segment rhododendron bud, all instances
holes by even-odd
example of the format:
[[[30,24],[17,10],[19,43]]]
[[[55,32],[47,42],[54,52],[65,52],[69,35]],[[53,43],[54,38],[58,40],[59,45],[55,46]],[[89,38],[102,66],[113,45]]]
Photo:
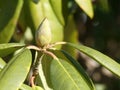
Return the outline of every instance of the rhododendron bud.
[[[49,21],[45,18],[40,25],[37,31],[36,30],[36,35],[35,36],[36,42],[38,46],[42,47],[49,44],[51,42],[52,34],[51,36],[51,31],[49,23]]]

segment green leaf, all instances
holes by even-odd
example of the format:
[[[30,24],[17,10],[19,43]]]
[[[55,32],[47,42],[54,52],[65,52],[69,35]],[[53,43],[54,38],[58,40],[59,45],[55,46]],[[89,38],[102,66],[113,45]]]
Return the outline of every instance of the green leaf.
[[[77,61],[77,60],[74,59],[70,54],[63,50],[62,51],[62,52],[67,58],[74,66],[80,73],[82,76],[83,74],[83,76],[88,83],[90,87],[91,85],[91,88],[94,88],[91,90],[95,90],[95,89],[94,85],[90,78],[85,72],[86,72],[82,67]]]
[[[6,56],[11,53],[19,49],[24,46],[25,46],[25,44],[17,43],[6,43],[4,44],[0,44],[0,57],[2,57]]]
[[[109,0],[100,0],[99,2],[98,0],[98,5],[97,5],[100,9],[101,10],[105,13],[111,12],[110,11]]]
[[[63,24],[62,26],[55,14],[53,10],[49,0],[41,0],[37,3],[36,3],[32,0],[25,0],[25,7],[24,5],[25,12],[28,12],[24,15],[26,15],[26,17],[28,24],[31,28],[33,35],[35,35],[35,29],[36,31],[38,27],[43,19],[46,18],[49,20],[51,31],[52,29],[51,33],[52,31],[52,43],[56,42],[57,41],[62,41],[63,39],[63,31],[64,29]]]
[[[63,31],[64,29],[63,24],[62,26],[55,14],[53,10],[49,0],[41,0],[43,12],[44,12],[44,17],[46,17],[49,21],[52,32],[52,43],[56,42],[57,41],[62,41],[63,39]],[[48,14],[48,12],[49,12],[49,13]]]
[[[42,61],[42,66],[45,77],[49,88],[52,88],[52,84],[50,78],[50,71],[49,67],[50,69],[50,65],[52,58],[50,56],[45,54]]]
[[[68,43],[67,44],[77,49],[90,57],[96,61],[100,64],[107,68],[109,70],[113,73],[119,77],[120,77],[120,64],[116,62],[111,58],[105,55],[98,51],[83,45],[79,45]]]
[[[59,22],[63,25],[65,24],[64,19],[62,13],[62,0],[57,0],[57,3],[56,0],[50,0],[50,4],[53,10],[53,11]],[[66,1],[67,0],[65,0],[65,1]]]
[[[52,60],[50,70],[50,74],[53,87],[54,90],[94,90],[89,85],[84,78],[85,77],[81,75],[72,65],[67,62],[63,60],[59,59],[60,60]]]
[[[39,70],[39,74],[36,78],[35,84],[36,83],[38,83],[36,84],[40,86],[43,87],[48,86],[46,87],[47,89],[48,90],[52,90],[52,84],[50,78],[50,64],[52,59],[49,55],[45,54],[44,55],[44,56],[40,62],[38,63],[40,63]],[[38,57],[41,56],[40,52],[38,56]],[[41,65],[42,65],[42,66],[41,67]],[[46,90],[46,89],[45,88],[45,90]]]
[[[53,10],[57,18],[62,25],[65,25],[65,19],[66,19],[68,15],[67,16],[68,12],[68,5],[67,5],[69,0],[63,0],[65,1],[61,0],[56,0],[58,1],[54,0],[50,0],[50,3]]]
[[[38,64],[39,64],[38,71],[39,71],[39,77],[40,77],[42,84],[45,90],[51,90],[51,87],[50,87],[50,80],[48,75],[49,75],[49,68],[48,68],[49,67],[49,63],[50,61],[48,61],[49,59],[46,60],[45,59],[43,59],[43,55],[39,58]],[[43,63],[43,62],[46,62],[46,63]],[[46,62],[46,61],[48,61],[48,62]],[[42,60],[45,60],[45,61]],[[47,63],[48,63],[48,64]],[[47,75],[48,74],[48,75]],[[48,80],[48,81],[47,81]]]
[[[64,34],[65,38],[64,36],[64,41],[74,43],[78,43],[78,31],[75,24],[74,20],[73,15],[69,15],[66,27],[64,31]],[[74,57],[78,56],[77,55],[77,51],[73,48],[72,47],[63,45],[62,49],[63,49],[68,52]],[[69,34],[68,36],[65,35]]]
[[[92,0],[75,0],[75,1],[84,12],[91,18],[93,18],[94,14],[93,11]]]
[[[32,59],[31,55],[32,57],[30,50],[26,49],[25,49],[18,54],[14,56],[2,70],[0,74],[0,89],[3,90],[9,90],[7,89],[11,90],[15,90],[19,89],[22,84],[24,81],[29,71],[32,60]]]
[[[6,64],[6,63],[0,56],[0,72]]]
[[[18,89],[21,90],[33,90],[32,87],[29,86],[25,84],[22,84],[20,88]]]
[[[1,0],[0,3],[0,43],[2,43],[9,42],[9,41],[11,38],[14,32],[17,22],[18,18],[19,18],[20,12],[22,8],[23,4],[23,0],[14,0],[8,1],[10,0],[3,0],[5,1]],[[13,3],[10,3],[11,2]]]
[[[28,26],[31,28],[33,35],[35,35],[35,30],[37,30],[37,29],[44,17],[43,16],[43,12],[42,7],[41,0],[39,2],[35,3],[34,0],[24,0],[24,8],[23,8],[25,16],[26,21]]]

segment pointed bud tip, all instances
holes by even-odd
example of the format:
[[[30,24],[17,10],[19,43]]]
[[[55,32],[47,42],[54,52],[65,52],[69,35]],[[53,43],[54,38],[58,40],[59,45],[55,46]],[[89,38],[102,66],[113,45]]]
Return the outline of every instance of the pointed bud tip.
[[[37,31],[36,32],[35,38],[36,40],[37,45],[42,47],[43,46],[49,44],[51,41],[52,35],[51,34],[51,30],[48,19],[46,18],[44,18],[39,27]]]

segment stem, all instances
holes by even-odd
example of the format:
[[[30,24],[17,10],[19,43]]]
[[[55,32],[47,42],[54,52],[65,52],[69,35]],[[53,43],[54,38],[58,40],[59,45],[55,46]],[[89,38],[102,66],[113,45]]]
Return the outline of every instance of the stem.
[[[68,43],[66,42],[57,42],[53,44],[52,45],[52,46],[64,44]]]
[[[58,59],[52,52],[48,51],[44,50],[46,51],[42,51],[45,53],[51,56],[52,57],[54,57],[52,58],[58,60]]]
[[[32,45],[27,46],[28,49],[33,49],[39,51],[43,51],[47,49],[49,49],[57,45],[60,45],[68,43],[66,42],[58,42],[54,43],[49,45],[49,43],[46,47],[42,48]]]
[[[35,86],[34,82],[35,76],[32,76],[30,80],[30,83],[33,88]]]
[[[38,52],[39,51],[35,51],[35,56],[33,64],[34,67],[37,61],[38,53]]]
[[[48,46],[47,48],[51,48],[57,45],[60,45],[68,43],[66,42],[57,42],[55,43],[54,43]]]
[[[38,47],[33,45],[30,45],[26,47],[29,49],[33,49],[39,51],[43,50],[42,49]]]
[[[33,72],[33,74],[30,80],[30,82],[32,87],[35,86],[34,82],[35,76],[39,74],[43,85],[45,89],[46,90],[51,90],[47,84],[47,82],[43,71],[42,64],[42,59],[44,55],[44,53],[37,61],[38,52],[37,51],[40,51],[51,56],[52,57],[54,58],[52,59],[58,60],[58,58],[51,52],[46,50],[49,49],[57,45],[64,44],[66,44],[66,42],[58,42],[47,46],[44,48],[40,48],[36,46],[32,45],[27,46],[26,48],[31,49],[32,49],[36,50],[35,56],[35,60],[33,64],[35,66]]]

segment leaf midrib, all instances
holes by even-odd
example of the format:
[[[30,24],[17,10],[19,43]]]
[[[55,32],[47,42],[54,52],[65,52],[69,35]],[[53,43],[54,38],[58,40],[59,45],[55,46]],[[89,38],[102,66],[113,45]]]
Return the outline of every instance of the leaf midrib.
[[[61,64],[59,60],[56,60],[63,69],[68,76],[73,82],[73,83],[78,89],[79,90],[79,88],[76,84],[74,80],[75,79],[72,79],[71,75],[67,72],[63,65]]]

